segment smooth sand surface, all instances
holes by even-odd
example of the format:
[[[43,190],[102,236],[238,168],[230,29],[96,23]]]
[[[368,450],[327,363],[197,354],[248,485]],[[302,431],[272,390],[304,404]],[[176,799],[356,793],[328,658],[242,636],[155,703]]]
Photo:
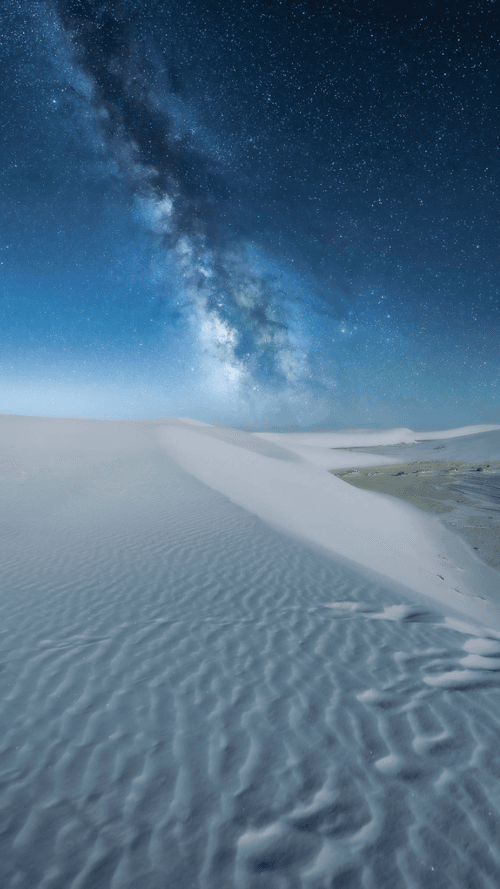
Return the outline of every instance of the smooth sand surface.
[[[500,884],[500,634],[470,596],[470,617],[410,587],[435,551],[422,548],[439,519],[393,497],[353,487],[283,447],[246,434],[176,419],[138,423],[0,417],[0,823],[0,884],[3,889],[226,889],[338,889],[497,888]],[[407,585],[316,542],[326,525],[337,547],[352,539],[365,560],[380,544],[383,521],[388,522],[384,552],[388,571],[400,545],[408,562]],[[266,497],[274,502],[274,522],[259,516]],[[454,565],[464,552],[459,537],[449,532],[449,541],[458,543]],[[283,524],[295,512],[298,524]]]
[[[275,434],[271,437],[215,427],[189,428],[180,421],[169,421],[156,427],[157,435],[167,453],[187,471],[234,502],[268,522],[311,543],[381,574],[491,625],[500,627],[500,575],[494,568],[483,561],[468,544],[433,516],[397,498],[354,487],[324,469],[325,448],[338,433],[313,433],[312,458],[302,452],[303,444],[289,443],[291,436]],[[355,466],[360,459],[381,462],[390,458],[345,454]],[[343,444],[348,440],[343,433],[341,440]]]
[[[427,433],[428,439],[422,439],[418,438],[425,433],[414,433],[413,440],[398,444],[385,443],[383,440],[373,446],[366,445],[346,448],[348,451],[366,455],[375,455],[385,461],[392,457],[396,458],[393,462],[407,462],[419,460],[429,460],[441,462],[457,461],[467,463],[500,462],[500,427],[490,428],[478,427],[469,430],[468,434],[456,435],[459,430],[449,430],[438,433]],[[334,443],[330,446],[335,448],[335,455],[343,452],[343,446]]]
[[[471,460],[500,461],[500,426],[484,424],[436,432],[416,432],[405,427],[383,430],[336,430],[329,432],[307,433],[254,433],[254,437],[282,446],[313,463],[326,469],[338,469],[356,466],[391,465],[396,462],[405,462],[422,459],[467,461]]]

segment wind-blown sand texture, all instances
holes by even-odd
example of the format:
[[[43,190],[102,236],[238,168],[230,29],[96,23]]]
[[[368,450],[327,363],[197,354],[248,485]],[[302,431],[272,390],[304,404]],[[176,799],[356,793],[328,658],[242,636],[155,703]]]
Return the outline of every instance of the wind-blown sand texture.
[[[286,889],[448,887],[499,887],[500,875],[500,628],[481,621],[479,589],[467,590],[468,616],[452,610],[452,601],[430,597],[300,534],[235,502],[250,495],[244,485],[229,496],[213,489],[218,477],[217,450],[231,480],[231,454],[243,477],[254,470],[255,508],[268,464],[293,481],[297,511],[307,508],[310,484],[320,500],[326,489],[350,522],[363,497],[386,503],[381,495],[359,491],[315,465],[308,475],[303,457],[262,438],[176,420],[148,424],[0,417],[2,479],[1,600],[0,886],[10,889],[175,889],[224,887]],[[424,548],[428,525],[422,524],[421,573],[415,555],[408,581],[419,583],[435,557]],[[420,512],[389,497],[402,524],[417,529]],[[198,460],[198,474],[212,473],[210,487],[171,457],[182,446],[184,462]]]
[[[488,565],[500,571],[500,463],[471,463],[427,461],[417,461],[409,463],[356,469],[332,470],[333,474],[356,487],[379,492],[400,498],[426,511],[443,517],[450,513],[447,525],[466,539]]]
[[[483,480],[494,474],[496,481],[500,470],[500,464],[485,464],[474,469],[465,464],[453,462],[440,463],[429,461],[416,462],[359,470],[354,469],[331,471],[337,476],[357,487],[387,493],[412,503],[431,513],[442,514],[453,512],[454,506],[450,502],[469,504],[473,502],[458,486],[473,480],[471,474],[474,470],[484,472]]]

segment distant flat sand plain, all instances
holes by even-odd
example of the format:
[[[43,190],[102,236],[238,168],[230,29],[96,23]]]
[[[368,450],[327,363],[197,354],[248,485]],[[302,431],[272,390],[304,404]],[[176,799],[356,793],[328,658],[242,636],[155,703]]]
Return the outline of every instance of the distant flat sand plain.
[[[441,461],[424,460],[398,464],[335,470],[331,473],[356,487],[397,497],[425,511],[439,516],[445,526],[461,535],[487,564],[500,571],[500,462],[477,462]]]

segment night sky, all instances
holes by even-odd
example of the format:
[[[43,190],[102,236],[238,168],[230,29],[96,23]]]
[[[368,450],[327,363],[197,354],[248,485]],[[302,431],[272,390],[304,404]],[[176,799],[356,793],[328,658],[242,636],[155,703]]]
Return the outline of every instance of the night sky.
[[[124,419],[185,416],[217,424],[279,431],[314,428],[409,426],[414,429],[442,429],[476,423],[500,423],[500,129],[499,0],[463,3],[320,2],[316,0],[242,0],[216,3],[199,0],[57,0],[45,3],[3,1],[1,14],[0,183],[1,218],[0,413]]]

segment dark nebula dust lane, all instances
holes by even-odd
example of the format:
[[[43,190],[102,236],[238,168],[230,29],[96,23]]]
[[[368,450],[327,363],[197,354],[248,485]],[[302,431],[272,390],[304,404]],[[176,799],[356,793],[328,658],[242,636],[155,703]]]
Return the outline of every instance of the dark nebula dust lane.
[[[137,29],[138,9],[135,3],[87,2],[65,2],[61,0],[56,5],[57,14],[69,39],[75,62],[89,79],[91,86],[91,102],[110,153],[117,160],[130,188],[135,194],[163,199],[168,195],[174,200],[171,221],[172,231],[164,237],[165,245],[184,234],[209,234],[216,239],[218,228],[225,217],[231,215],[231,190],[214,163],[191,143],[186,133],[179,138],[170,113],[152,94],[152,79],[154,74],[142,48]]]
[[[154,90],[155,72],[143,46],[140,13],[134,4],[59,2],[55,8],[65,34],[72,64],[85,79],[85,91],[94,114],[96,127],[102,135],[107,149],[137,204],[143,221],[157,237],[158,250],[172,252],[175,269],[182,280],[184,297],[205,333],[206,346],[226,379],[239,385],[244,398],[272,380],[277,387],[297,386],[303,375],[292,340],[290,319],[282,305],[282,289],[274,283],[279,277],[248,255],[248,225],[240,222],[237,198],[241,196],[220,163],[196,145],[185,129],[181,133],[167,102],[162,102]]]

